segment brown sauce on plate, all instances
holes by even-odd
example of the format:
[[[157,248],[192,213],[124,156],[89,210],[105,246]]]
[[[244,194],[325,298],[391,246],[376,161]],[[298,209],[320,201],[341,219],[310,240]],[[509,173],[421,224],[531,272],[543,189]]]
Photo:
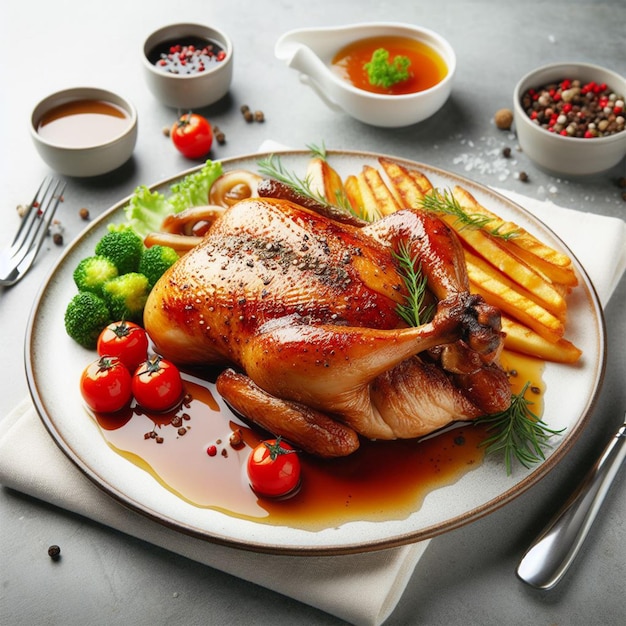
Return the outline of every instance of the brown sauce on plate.
[[[445,77],[448,71],[445,61],[434,49],[422,42],[407,37],[387,36],[383,36],[359,40],[341,49],[332,60],[331,67],[338,75],[358,88],[375,93],[398,95],[413,93],[423,91],[436,85]],[[375,50],[383,48],[389,52],[389,59],[391,63],[396,56],[407,56],[411,63],[409,69],[410,76],[407,80],[385,88],[371,85],[364,65],[370,61]]]
[[[43,115],[37,126],[37,131],[40,136],[51,143],[72,148],[83,148],[107,143],[123,133],[130,126],[130,115],[120,107],[108,102],[99,100],[84,99],[72,101],[56,106]]]
[[[329,527],[353,520],[378,520],[403,519],[419,508],[425,496],[436,488],[453,483],[466,473],[480,466],[485,450],[478,445],[485,437],[484,427],[466,423],[422,440],[364,441],[356,453],[341,459],[323,460],[301,453],[302,483],[298,493],[286,499],[259,498],[248,485],[245,465],[251,448],[268,436],[233,415],[219,399],[212,382],[188,373],[183,373],[187,395],[180,409],[164,414],[147,414],[135,406],[120,414],[95,416],[103,436],[110,447],[122,456],[151,474],[162,486],[195,506],[214,509],[239,518],[312,530]],[[537,390],[536,411],[540,411],[542,394],[541,377],[543,362],[506,353],[503,358],[507,371],[513,370],[512,385],[517,392],[528,379]],[[243,446],[231,445],[230,438],[233,431],[239,431],[243,440]]]

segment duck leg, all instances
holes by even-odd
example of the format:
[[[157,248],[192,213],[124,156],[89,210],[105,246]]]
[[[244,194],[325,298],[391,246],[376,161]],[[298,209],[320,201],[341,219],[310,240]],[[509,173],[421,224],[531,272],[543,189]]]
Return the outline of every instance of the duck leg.
[[[275,397],[259,387],[247,376],[229,368],[223,371],[216,380],[216,388],[224,400],[235,410],[257,425],[277,436],[283,437],[299,448],[317,456],[328,458],[347,456],[359,448],[359,439],[357,433],[350,427],[333,419],[325,414],[298,403]]]

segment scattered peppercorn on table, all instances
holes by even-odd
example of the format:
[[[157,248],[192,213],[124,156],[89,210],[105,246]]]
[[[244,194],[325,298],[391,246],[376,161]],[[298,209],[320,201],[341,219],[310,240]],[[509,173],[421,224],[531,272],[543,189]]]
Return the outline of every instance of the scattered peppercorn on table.
[[[580,41],[585,41],[585,60],[626,74],[623,0],[556,0],[550,3],[446,0],[426,5],[406,0],[388,4],[362,3],[356,13],[354,3],[242,0],[219,4],[187,0],[184,21],[165,0],[153,0],[148,12],[143,4],[111,0],[106,7],[72,0],[61,2],[38,3],[36,19],[30,2],[11,3],[3,8],[0,29],[6,49],[31,50],[29,63],[3,63],[0,75],[4,87],[2,141],[5,148],[0,176],[3,192],[0,216],[0,245],[8,245],[19,223],[17,207],[27,203],[49,169],[38,157],[28,133],[30,111],[39,99],[58,89],[85,83],[111,88],[133,101],[139,113],[139,136],[133,158],[116,171],[96,179],[69,179],[52,236],[46,241],[32,270],[18,286],[0,289],[1,366],[0,387],[0,438],[12,426],[5,417],[29,394],[23,364],[29,311],[47,274],[66,249],[90,223],[141,185],[150,185],[204,162],[186,159],[163,132],[185,113],[159,105],[141,78],[141,43],[150,32],[167,23],[193,21],[216,26],[229,34],[234,44],[234,78],[228,97],[199,112],[211,123],[215,139],[208,157],[214,160],[254,153],[268,139],[296,148],[323,144],[329,150],[359,150],[402,157],[435,166],[481,183],[580,211],[622,219],[626,216],[626,161],[609,172],[589,179],[560,179],[538,170],[518,148],[513,127],[495,119],[496,112],[512,108],[512,92],[521,75],[547,62],[579,59]],[[565,458],[530,490],[481,519],[434,538],[421,558],[387,623],[393,625],[561,623],[575,625],[622,623],[626,554],[626,480],[618,478],[576,564],[562,585],[547,595],[523,585],[514,575],[523,551],[581,479],[621,420],[626,402],[626,315],[626,280],[622,277],[605,311],[608,350],[603,387],[584,430]],[[328,588],[325,611],[209,567],[10,489],[0,489],[1,565],[0,623],[5,624],[290,624],[344,624],[341,611],[326,608],[343,603],[336,588]],[[326,26],[375,21],[405,21],[440,32],[455,48],[458,64],[451,98],[437,114],[416,126],[394,130],[366,126],[328,107],[274,56],[274,44],[285,31],[304,26]],[[579,86],[596,97],[577,103],[570,83],[540,93],[531,115],[561,133],[609,132],[602,111],[625,106],[595,87]],[[578,128],[567,116],[576,105],[600,116],[593,127]],[[376,572],[346,567],[347,576],[367,583]],[[589,246],[601,247],[604,242],[589,240]],[[85,416],[76,415],[77,429]],[[61,319],[56,332],[64,333]]]

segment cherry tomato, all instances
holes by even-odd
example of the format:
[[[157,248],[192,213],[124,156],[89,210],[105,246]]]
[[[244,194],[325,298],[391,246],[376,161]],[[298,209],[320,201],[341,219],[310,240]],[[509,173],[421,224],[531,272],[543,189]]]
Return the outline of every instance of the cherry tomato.
[[[206,156],[210,151],[213,139],[213,134],[211,126],[207,119],[197,114],[189,112],[178,119],[171,127],[170,135],[175,146],[185,157],[192,159],[200,158]]]
[[[146,409],[156,411],[165,411],[173,407],[180,401],[183,394],[183,384],[179,370],[174,364],[157,355],[143,362],[136,370],[132,378],[132,391],[137,402]]]
[[[274,497],[286,495],[295,490],[300,484],[301,467],[300,460],[295,450],[287,443],[278,438],[262,442],[253,449],[248,459],[247,466],[248,476],[253,490],[260,495]]]
[[[86,367],[81,376],[80,383],[81,394],[89,407],[96,412],[111,413],[118,411],[127,405],[132,397],[132,386],[130,373],[118,357],[103,356]]]
[[[148,345],[148,337],[146,331],[138,325],[132,322],[124,321],[110,323],[101,333],[97,342],[97,351],[100,356],[117,356],[132,373],[147,357]]]

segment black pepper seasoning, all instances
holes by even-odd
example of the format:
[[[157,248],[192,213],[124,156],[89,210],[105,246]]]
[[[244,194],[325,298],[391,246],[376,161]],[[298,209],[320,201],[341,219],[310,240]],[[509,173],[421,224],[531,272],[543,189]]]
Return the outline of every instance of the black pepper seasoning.
[[[48,547],[48,554],[50,558],[54,561],[56,561],[60,558],[61,550],[59,546],[55,544]]]

